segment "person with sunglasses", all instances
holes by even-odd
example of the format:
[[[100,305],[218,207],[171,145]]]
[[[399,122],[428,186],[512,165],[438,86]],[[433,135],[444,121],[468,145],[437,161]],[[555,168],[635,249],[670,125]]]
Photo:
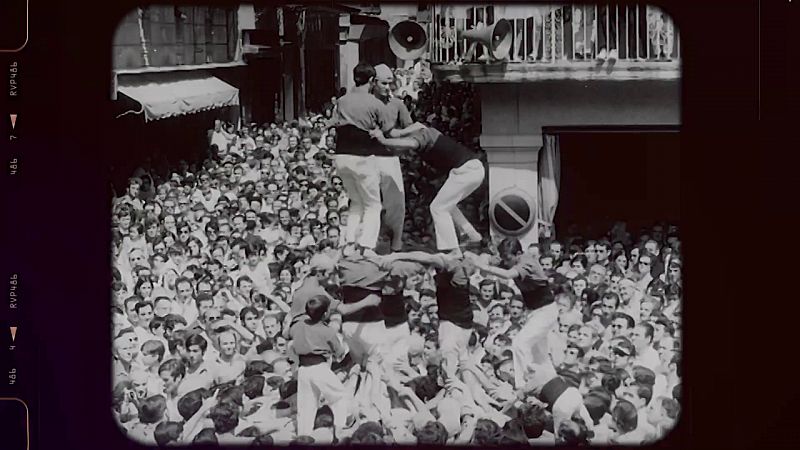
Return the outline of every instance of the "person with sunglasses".
[[[638,266],[640,278],[637,282],[637,287],[640,292],[646,292],[649,285],[655,279],[651,273],[651,269],[655,258],[645,251],[638,259]]]
[[[621,369],[626,370],[631,366],[632,362],[636,355],[635,347],[628,339],[623,337],[613,339],[610,349],[610,358],[615,369]]]

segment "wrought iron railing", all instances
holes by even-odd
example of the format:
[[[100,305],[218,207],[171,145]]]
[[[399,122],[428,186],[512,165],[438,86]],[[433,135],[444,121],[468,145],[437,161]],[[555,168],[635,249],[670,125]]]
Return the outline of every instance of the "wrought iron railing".
[[[435,4],[431,6],[431,21],[428,25],[429,58],[433,64],[455,64],[487,60],[486,50],[480,45],[469,55],[469,42],[460,35],[463,31],[492,25],[502,18],[510,22],[514,39],[506,62],[540,62],[553,63],[592,60],[613,56],[620,61],[675,61],[680,59],[680,38],[672,18],[659,8],[644,4],[610,4],[557,4],[522,6],[481,5],[469,6],[463,5]]]

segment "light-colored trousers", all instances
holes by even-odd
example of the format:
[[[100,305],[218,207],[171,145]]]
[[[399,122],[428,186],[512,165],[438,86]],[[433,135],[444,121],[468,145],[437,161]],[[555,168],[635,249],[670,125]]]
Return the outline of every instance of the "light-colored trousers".
[[[345,426],[352,394],[332,371],[328,363],[322,363],[298,368],[297,415],[297,435],[308,435],[312,432],[317,411],[319,407],[320,397],[324,398],[326,404],[330,406],[334,416],[334,425],[338,430]]]
[[[383,411],[388,407],[388,398],[380,394],[385,391],[385,384],[382,379],[383,375],[383,357],[382,352],[386,335],[385,323],[381,321],[374,322],[342,322],[342,333],[349,348],[351,356],[356,363],[360,364],[364,371],[362,380],[355,395],[355,401],[363,405],[374,405]]]
[[[468,345],[472,330],[463,328],[447,320],[441,320],[439,324],[438,336],[441,354],[443,359],[444,371],[448,378],[455,377],[459,367],[463,367],[469,359]]]
[[[401,165],[399,157],[375,157],[380,170],[380,190],[382,195],[383,209],[385,209],[384,221],[393,233],[392,247],[396,249],[401,248],[405,214],[405,196]]]
[[[515,378],[515,386],[519,387],[524,386],[526,382],[525,377],[529,363],[541,364],[550,363],[548,340],[548,335],[551,329],[556,326],[558,317],[558,305],[554,302],[528,313],[527,319],[519,332],[512,341],[512,349]]]
[[[480,160],[473,159],[459,167],[451,170],[447,179],[430,205],[430,210],[435,228],[437,248],[441,251],[453,250],[459,247],[458,237],[456,227],[468,234],[475,240],[479,240],[481,236],[458,209],[458,204],[478,188],[484,180],[485,170]]]
[[[408,322],[404,322],[400,324],[386,329],[385,335],[384,346],[383,350],[381,351],[384,369],[389,373],[394,373],[394,364],[398,362],[403,362],[408,363],[409,339],[411,335]]]
[[[368,248],[374,248],[377,244],[380,228],[380,214],[382,209],[380,191],[380,175],[379,166],[375,156],[335,155],[337,173],[342,181],[350,202],[348,219],[345,236],[348,243],[353,242]]]

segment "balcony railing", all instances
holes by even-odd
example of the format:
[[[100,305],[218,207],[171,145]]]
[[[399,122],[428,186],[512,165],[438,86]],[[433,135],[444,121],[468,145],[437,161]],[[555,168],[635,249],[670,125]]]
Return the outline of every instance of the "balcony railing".
[[[479,44],[469,53],[470,43],[460,35],[463,31],[492,25],[502,17],[511,23],[513,38],[510,52],[505,61],[511,63],[547,63],[554,64],[596,60],[599,56],[608,58],[609,53],[615,53],[617,61],[650,62],[680,61],[680,38],[671,17],[656,7],[644,4],[623,5],[611,4],[596,4],[509,6],[489,5],[463,6],[444,4],[433,4],[428,28],[430,61],[434,64],[451,64],[474,63],[488,60],[486,49]]]

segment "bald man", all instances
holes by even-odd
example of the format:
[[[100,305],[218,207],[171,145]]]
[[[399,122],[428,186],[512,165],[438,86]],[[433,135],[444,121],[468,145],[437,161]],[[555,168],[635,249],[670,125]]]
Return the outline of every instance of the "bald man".
[[[391,247],[393,251],[400,251],[402,247],[402,239],[405,211],[405,201],[404,186],[399,156],[381,156],[376,159],[379,167],[381,179],[380,185],[385,213],[384,220],[393,233]],[[402,129],[411,126],[413,122],[410,113],[402,100],[392,96],[392,85],[397,82],[391,69],[385,63],[375,66],[376,75],[373,86],[373,94],[386,105],[391,120],[395,129]]]

